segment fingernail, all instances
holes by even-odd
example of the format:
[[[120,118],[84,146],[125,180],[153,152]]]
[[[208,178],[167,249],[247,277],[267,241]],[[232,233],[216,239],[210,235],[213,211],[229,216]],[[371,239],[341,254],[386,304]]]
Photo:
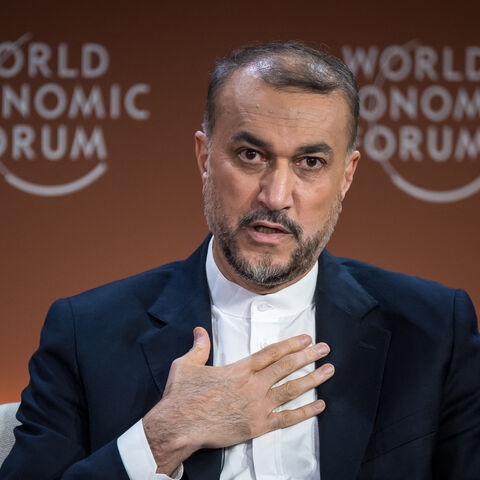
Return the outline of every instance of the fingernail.
[[[199,328],[195,328],[193,332],[194,334],[194,343],[201,343],[204,341],[203,337],[200,332],[201,332]]]
[[[316,409],[320,411],[324,409],[325,407],[325,402],[322,400],[320,400],[316,402],[315,407]]]
[[[303,335],[301,338],[301,343],[306,346],[310,344],[312,340],[311,341],[311,337],[307,335]]]
[[[334,372],[334,367],[330,364],[328,364],[324,366],[323,365],[322,370],[323,374],[328,375],[332,375]]]
[[[329,347],[324,343],[319,343],[314,346],[316,352],[322,355],[326,355],[329,351]]]

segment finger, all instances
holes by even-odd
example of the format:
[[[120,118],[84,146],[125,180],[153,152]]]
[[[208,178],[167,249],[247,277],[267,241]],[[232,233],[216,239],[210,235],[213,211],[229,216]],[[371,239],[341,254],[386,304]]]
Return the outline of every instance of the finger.
[[[320,385],[333,376],[334,372],[334,367],[330,364],[326,364],[299,379],[289,381],[282,385],[271,389],[269,393],[269,396],[275,407],[281,405],[298,397],[304,393]]]
[[[269,418],[270,422],[269,422],[271,430],[275,430],[288,427],[296,424],[313,417],[319,414],[325,410],[325,402],[322,400],[319,400],[293,410],[285,410],[281,412],[272,412]]]
[[[252,371],[256,372],[262,370],[285,356],[292,353],[306,348],[312,341],[311,337],[307,335],[300,335],[270,345],[246,358],[238,362],[241,363],[247,363]]]
[[[270,382],[270,385],[273,385],[295,371],[326,356],[330,351],[330,350],[327,344],[322,342],[305,349],[285,356],[266,368],[262,372],[258,373],[266,377],[265,381]]]
[[[200,327],[196,327],[193,331],[194,337],[194,342],[192,347],[183,357],[184,361],[190,362],[195,365],[205,365],[208,359],[210,351],[210,341],[208,333],[204,328]]]

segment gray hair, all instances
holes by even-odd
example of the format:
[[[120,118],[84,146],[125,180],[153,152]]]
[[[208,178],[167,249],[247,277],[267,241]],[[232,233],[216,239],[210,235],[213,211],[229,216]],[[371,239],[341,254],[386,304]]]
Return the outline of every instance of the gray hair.
[[[323,51],[317,50],[299,42],[288,42],[282,43],[274,42],[245,47],[235,50],[232,54],[217,61],[211,74],[207,94],[206,104],[202,126],[207,137],[211,137],[215,126],[216,116],[216,101],[222,87],[235,71],[248,66],[254,65],[257,72],[266,83],[280,89],[285,88],[294,88],[314,93],[327,94],[338,90],[343,93],[350,109],[351,115],[348,150],[353,151],[356,143],[359,109],[358,86],[353,74],[343,62],[334,56]]]

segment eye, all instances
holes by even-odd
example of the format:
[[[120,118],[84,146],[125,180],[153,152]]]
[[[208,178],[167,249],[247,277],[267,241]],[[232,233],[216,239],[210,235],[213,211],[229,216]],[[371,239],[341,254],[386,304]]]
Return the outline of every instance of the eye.
[[[298,160],[297,164],[301,167],[307,170],[316,170],[321,168],[326,165],[326,161],[323,158],[319,157],[314,157],[311,156],[307,157],[302,157],[302,158]]]
[[[239,152],[239,154],[240,158],[245,161],[252,163],[253,162],[257,162],[261,161],[262,157],[260,153],[257,151],[253,149],[244,149]]]

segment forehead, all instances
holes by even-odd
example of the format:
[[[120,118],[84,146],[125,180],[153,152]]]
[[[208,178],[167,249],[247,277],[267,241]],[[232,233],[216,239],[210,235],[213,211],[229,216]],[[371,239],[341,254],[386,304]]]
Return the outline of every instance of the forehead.
[[[326,141],[341,150],[346,150],[349,137],[350,109],[342,91],[335,91],[328,94],[320,94],[289,87],[277,88],[266,83],[254,68],[235,71],[220,90],[216,103],[216,124],[215,131],[220,135],[234,135],[236,130],[246,130],[261,135],[274,136],[285,144],[299,142]]]

